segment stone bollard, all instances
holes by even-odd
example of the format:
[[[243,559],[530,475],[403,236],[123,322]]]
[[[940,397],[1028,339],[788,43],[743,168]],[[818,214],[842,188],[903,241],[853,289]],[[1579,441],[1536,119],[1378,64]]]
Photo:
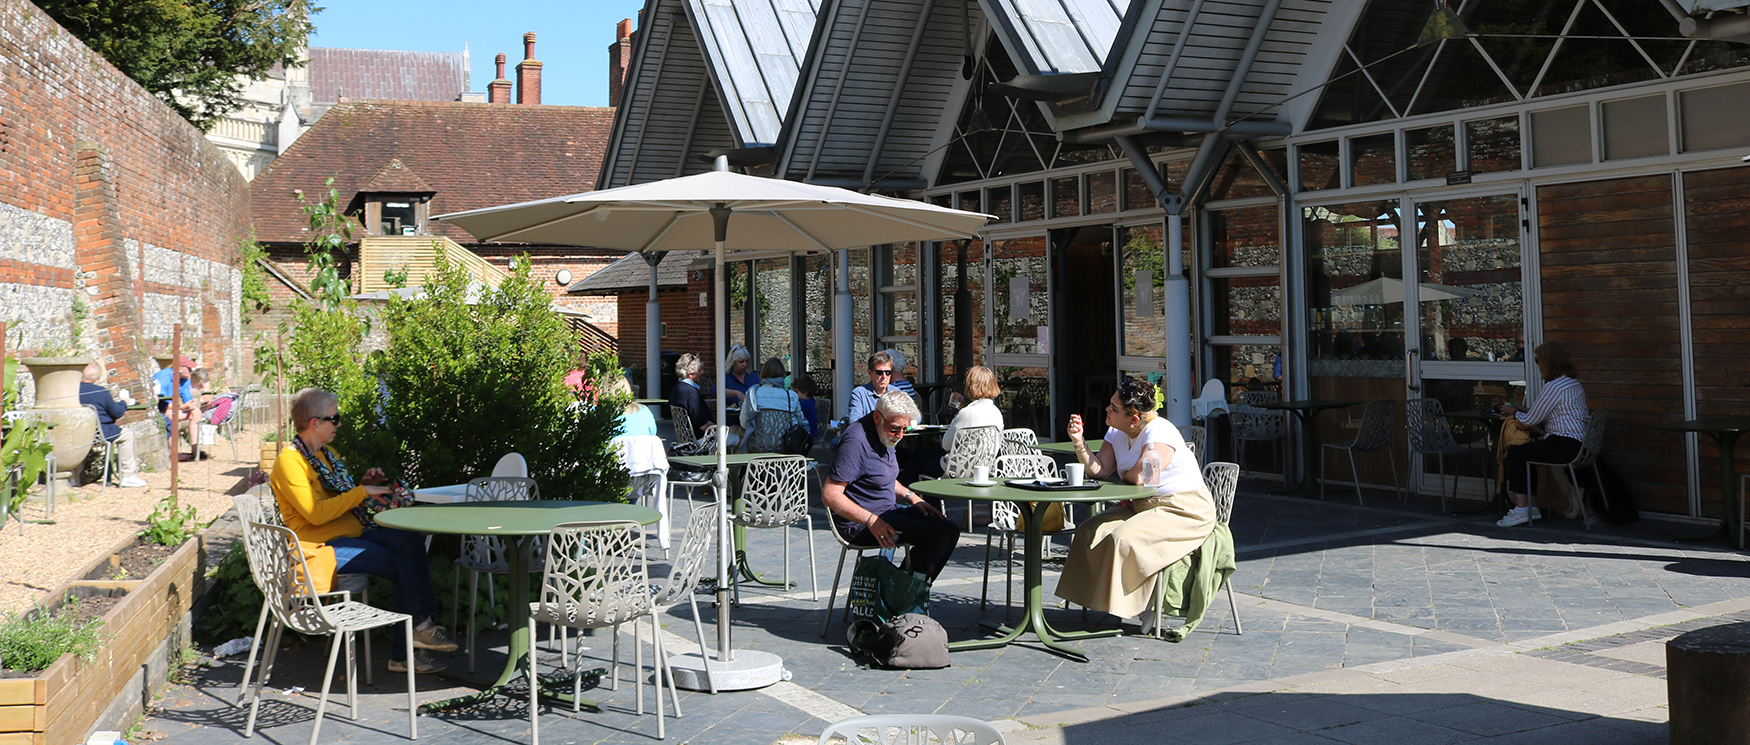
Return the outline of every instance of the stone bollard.
[[[1666,648],[1670,745],[1725,745],[1733,743],[1750,743],[1750,623],[1732,623],[1687,632],[1669,641]]]

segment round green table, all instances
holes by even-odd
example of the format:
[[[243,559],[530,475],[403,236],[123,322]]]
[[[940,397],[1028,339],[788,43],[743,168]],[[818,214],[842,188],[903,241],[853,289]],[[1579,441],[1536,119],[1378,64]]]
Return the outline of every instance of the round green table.
[[[505,614],[510,623],[510,636],[505,667],[495,679],[445,671],[445,675],[482,689],[477,693],[419,706],[422,714],[492,701],[510,680],[525,674],[525,665],[532,665],[527,618],[529,602],[527,547],[530,537],[545,535],[561,523],[580,522],[631,521],[644,525],[655,524],[661,517],[656,509],[627,504],[581,501],[538,500],[524,501],[426,504],[388,510],[378,514],[374,520],[385,527],[430,534],[483,535],[502,537],[507,543],[510,588]],[[571,695],[554,689],[543,694],[570,704]],[[581,705],[595,707],[597,702],[578,700]]]
[[[1044,544],[1043,519],[1046,510],[1052,503],[1085,503],[1134,499],[1152,495],[1156,488],[1126,484],[1102,483],[1097,490],[1038,491],[1013,487],[1001,483],[988,487],[971,487],[959,480],[943,479],[915,482],[909,487],[920,494],[940,498],[1014,502],[1020,510],[1024,523],[1024,609],[1021,619],[1014,627],[984,623],[1000,635],[994,638],[971,640],[949,643],[950,650],[967,650],[1003,647],[1015,642],[1024,632],[1032,631],[1038,640],[1050,650],[1082,662],[1089,661],[1084,653],[1060,642],[1118,635],[1122,629],[1070,632],[1062,632],[1051,628],[1044,617],[1042,568]]]

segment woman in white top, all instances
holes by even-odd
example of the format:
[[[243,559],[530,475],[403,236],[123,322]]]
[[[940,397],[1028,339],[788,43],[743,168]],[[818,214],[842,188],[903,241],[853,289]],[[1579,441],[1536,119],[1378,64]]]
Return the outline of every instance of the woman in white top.
[[[970,367],[965,376],[965,397],[971,399],[970,403],[961,404],[964,399],[958,392],[951,396],[951,405],[958,408],[958,412],[942,435],[941,444],[944,449],[951,449],[956,432],[965,428],[987,426],[996,427],[1000,432],[1004,427],[1004,416],[994,401],[1001,393],[995,374],[986,366]]]
[[[1088,476],[1144,484],[1144,452],[1153,451],[1161,466],[1154,478],[1155,496],[1122,502],[1078,527],[1055,594],[1085,607],[1131,618],[1148,609],[1156,574],[1198,548],[1215,528],[1215,507],[1193,453],[1187,448],[1177,427],[1155,414],[1159,399],[1155,386],[1145,381],[1128,379],[1107,404],[1105,445],[1098,454],[1091,454],[1083,438],[1084,427],[1079,415],[1071,415],[1068,432],[1078,460],[1086,467]]]
[[[1514,496],[1516,507],[1497,523],[1504,528],[1524,524],[1535,516],[1528,507],[1528,492],[1536,483],[1527,481],[1527,462],[1566,463],[1578,455],[1590,418],[1584,390],[1575,378],[1577,371],[1563,345],[1552,341],[1535,347],[1534,356],[1544,383],[1531,409],[1523,409],[1511,404],[1504,404],[1501,412],[1526,425],[1544,428],[1547,437],[1509,448],[1504,465],[1509,492]]]

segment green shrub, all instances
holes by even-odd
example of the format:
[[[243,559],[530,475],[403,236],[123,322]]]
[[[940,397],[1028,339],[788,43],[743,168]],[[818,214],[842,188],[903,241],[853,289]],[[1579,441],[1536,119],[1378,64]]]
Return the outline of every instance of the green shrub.
[[[207,572],[207,578],[215,583],[217,595],[212,603],[195,619],[193,630],[195,638],[213,643],[254,634],[264,598],[251,576],[243,538],[239,535],[215,567]]]
[[[23,615],[9,614],[0,623],[0,664],[15,671],[34,672],[45,669],[64,654],[71,653],[86,661],[93,659],[104,641],[99,619],[77,622],[69,609],[58,613],[41,612]]]
[[[168,547],[179,547],[200,530],[195,507],[191,506],[179,511],[175,497],[167,496],[158,502],[153,513],[147,519],[148,526],[140,535],[145,541]]]

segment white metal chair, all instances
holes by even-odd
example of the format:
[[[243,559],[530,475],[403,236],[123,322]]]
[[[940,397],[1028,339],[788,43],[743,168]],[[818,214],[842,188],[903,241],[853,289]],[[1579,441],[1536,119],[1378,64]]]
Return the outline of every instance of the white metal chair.
[[[1033,448],[1038,444],[1038,435],[1030,428],[1009,428],[1001,431],[1002,441],[999,452],[999,456],[1017,455],[1033,455],[1039,452]]]
[[[670,406],[671,414],[674,425],[675,439],[670,445],[670,454],[678,456],[692,456],[715,452],[714,438],[694,436],[696,429],[686,409],[678,406]]]
[[[99,417],[92,444],[93,450],[102,449],[102,473],[100,491],[106,491],[110,481],[111,463],[115,460],[116,443],[104,437],[101,417]],[[97,406],[85,403],[85,407],[92,410],[94,414],[98,414]]]
[[[238,460],[236,434],[240,426],[242,417],[240,393],[231,392],[222,394],[214,398],[203,411],[203,424],[211,424],[230,441],[233,452],[233,460]],[[223,399],[230,399],[230,404],[221,420],[213,421],[206,419],[207,409],[215,408]]]
[[[679,717],[678,698],[663,649],[661,628],[655,615],[642,526],[633,521],[564,523],[555,527],[548,533],[544,572],[538,601],[530,603],[528,623],[531,638],[538,622],[576,629],[610,629],[617,638],[619,625],[633,622],[637,714],[644,714],[641,629],[635,621],[648,617],[655,657],[653,667],[656,694],[657,738],[665,738],[661,681],[668,678],[670,694]],[[538,665],[529,665],[531,745],[539,745],[539,694]],[[580,710],[581,678],[576,668],[571,670],[574,686],[573,712]],[[618,654],[613,661],[611,682],[617,687]],[[579,654],[575,664],[579,668],[585,659]]]
[[[252,651],[242,684],[251,704],[244,735],[252,737],[259,710],[262,690],[277,655],[278,640],[286,627],[308,636],[333,635],[310,743],[317,744],[340,648],[346,647],[346,686],[352,719],[358,720],[357,683],[353,634],[388,625],[403,624],[407,654],[413,655],[413,620],[410,615],[380,610],[363,603],[348,600],[324,605],[321,601],[323,596],[316,593],[296,535],[286,527],[254,522],[243,525],[246,551],[253,578],[264,593],[264,603],[271,611],[274,625],[268,630],[262,664],[252,690],[247,671],[255,659]],[[415,665],[409,660],[407,671],[409,738],[417,740]],[[267,615],[258,622],[255,636],[262,639]]]
[[[275,526],[286,527],[270,486],[269,491],[259,496],[249,493],[234,495],[234,504],[237,509],[240,524],[259,522]],[[348,601],[354,594],[364,603],[368,605],[370,601],[368,592],[370,575],[354,573],[336,573],[331,584],[331,592],[325,593],[323,597],[338,597]],[[363,636],[363,655],[366,685],[373,685],[372,648],[369,633]],[[267,617],[268,609],[265,603],[261,615],[262,620]],[[243,538],[248,539],[248,533],[244,531]],[[261,642],[257,635],[256,644]]]
[[[508,574],[510,569],[507,545],[501,538],[481,535],[462,535],[452,577],[452,608],[451,629],[456,628],[456,615],[460,605],[459,584],[462,574],[466,571],[470,580],[470,609],[466,642],[468,653],[468,672],[475,670],[477,612],[480,574],[495,575]],[[539,488],[532,479],[515,477],[482,477],[469,481],[465,502],[512,501],[525,501],[539,498]],[[530,571],[540,571],[540,540],[529,541],[530,563]]]
[[[1246,463],[1244,442],[1274,442],[1285,443],[1287,435],[1286,412],[1262,409],[1249,404],[1234,404],[1229,410],[1234,456],[1249,476],[1251,472]]]
[[[778,453],[782,451],[784,436],[795,423],[799,413],[791,410],[769,409],[762,409],[754,414],[756,420],[745,438],[743,452],[752,453]]]
[[[1374,452],[1382,448],[1386,451],[1393,475],[1394,486],[1402,498],[1404,494],[1395,467],[1395,454],[1392,447],[1392,438],[1395,415],[1395,402],[1389,399],[1370,402],[1365,406],[1359,430],[1353,441],[1337,443],[1325,443],[1321,449],[1320,478],[1320,498],[1324,499],[1326,487],[1326,461],[1324,457],[1328,449],[1347,450],[1354,478],[1358,504],[1362,504],[1361,479],[1356,458],[1356,452]]]
[[[501,457],[494,467],[491,474],[492,477],[505,477],[528,478],[528,468],[526,460],[522,455],[512,452]]]
[[[1022,528],[1019,509],[1013,502],[996,501],[991,503],[992,517],[987,529],[987,543],[981,594],[981,612],[988,602],[988,584],[990,569],[990,556],[995,532],[1003,533],[1006,568],[1006,597],[1005,620],[1013,602],[1013,573],[1014,537]],[[1054,476],[1057,471],[1056,461],[1049,456],[1034,452],[1022,455],[1001,455],[997,459],[992,479],[1028,479]],[[1064,504],[1064,528],[1048,533],[1054,535],[1071,532],[1075,529],[1068,504]]]
[[[846,556],[854,552],[859,560],[868,552],[883,550],[878,544],[853,544],[841,534],[836,525],[832,524],[833,518],[829,517],[829,531],[841,545],[841,551],[822,625],[820,636],[824,638],[827,634],[836,601],[838,587],[842,577]],[[849,589],[847,585],[847,600],[843,610],[845,621],[849,622],[850,606]],[[895,548],[905,548],[909,554],[910,544],[900,542]]]
[[[963,428],[956,430],[948,451],[942,458],[943,479],[972,479],[976,467],[994,468],[996,459],[1001,452],[1003,441],[1001,430],[993,426]],[[967,500],[966,525],[969,530],[973,527],[973,501]]]
[[[1192,425],[1179,427],[1182,438],[1192,449],[1200,468],[1207,464],[1207,430],[1204,426]]]
[[[715,542],[717,503],[693,510],[681,536],[679,551],[670,561],[667,573],[659,583],[653,584],[653,604],[659,616],[682,602],[690,603],[695,623],[695,630],[702,658],[708,659],[709,652],[702,630],[702,621],[695,592]],[[707,664],[701,667],[711,694],[717,692]]]
[[[807,489],[807,459],[802,456],[775,456],[752,459],[744,469],[741,493],[730,520],[735,524],[752,529],[784,528],[784,583],[789,587],[789,527],[799,520],[804,521],[808,538],[811,587],[814,601],[818,602],[818,575],[815,563],[814,538]],[[739,570],[731,581],[739,603],[740,575]]]
[[[876,715],[851,718],[829,725],[817,741],[817,745],[863,745],[867,743],[889,745],[1006,745],[1001,733],[989,723],[968,717],[930,714],[905,715]]]
[[[1406,401],[1406,420],[1409,443],[1412,454],[1437,455],[1441,476],[1446,475],[1445,460],[1446,456],[1482,455],[1483,477],[1486,481],[1488,477],[1488,453],[1486,449],[1465,447],[1457,443],[1452,433],[1450,422],[1444,415],[1443,406],[1439,400],[1431,398],[1415,398]],[[1441,512],[1446,511],[1447,490],[1441,489]],[[1457,474],[1453,471],[1451,493],[1456,498]],[[1420,479],[1412,473],[1412,487],[1420,483]]]
[[[1238,464],[1227,462],[1212,462],[1203,467],[1203,478],[1215,504],[1217,521],[1225,525],[1230,522],[1240,470]],[[1164,633],[1164,615],[1165,571],[1156,574],[1154,600],[1155,617],[1153,634],[1159,639]],[[1243,631],[1230,581],[1223,583],[1230,605],[1230,610],[1236,629],[1236,635],[1242,635]]]
[[[1532,484],[1532,468],[1539,465],[1555,467],[1566,467],[1569,475],[1569,483],[1575,485],[1571,496],[1578,506],[1582,523],[1590,532],[1590,523],[1587,518],[1584,494],[1577,480],[1576,469],[1589,467],[1593,469],[1595,482],[1602,485],[1602,476],[1596,464],[1597,459],[1601,453],[1608,417],[1608,409],[1591,410],[1584,438],[1579,451],[1572,460],[1562,463],[1527,461],[1526,485]],[[1528,501],[1532,507],[1536,505],[1535,494],[1528,494]]]

